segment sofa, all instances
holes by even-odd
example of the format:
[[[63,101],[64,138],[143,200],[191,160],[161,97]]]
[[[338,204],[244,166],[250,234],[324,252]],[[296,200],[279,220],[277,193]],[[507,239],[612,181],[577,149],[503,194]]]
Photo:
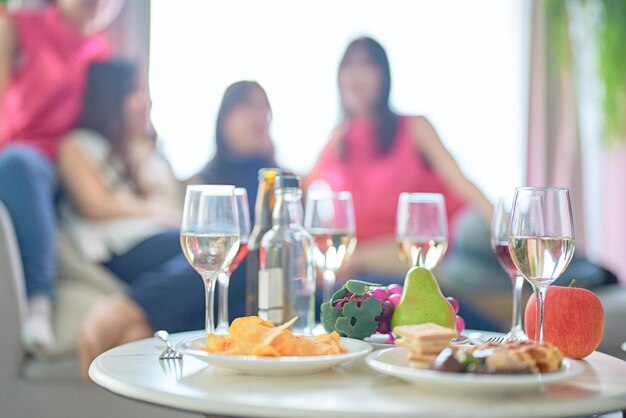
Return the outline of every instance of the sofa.
[[[102,295],[122,292],[124,288],[121,282],[103,269],[80,258],[62,235],[58,236],[58,289],[54,325],[57,342],[57,350],[47,356],[30,356],[25,352],[21,343],[21,326],[26,304],[26,296],[20,256],[12,224],[5,207],[0,203],[0,417],[7,418],[42,417],[55,418],[90,417],[178,418],[199,416],[156,407],[130,400],[114,395],[92,383],[81,380],[78,360],[75,351],[76,337],[81,320],[93,300]]]

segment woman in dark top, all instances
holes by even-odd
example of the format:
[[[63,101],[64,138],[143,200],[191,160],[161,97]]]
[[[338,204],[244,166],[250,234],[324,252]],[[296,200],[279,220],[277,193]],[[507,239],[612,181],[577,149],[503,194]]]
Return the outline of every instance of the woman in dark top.
[[[258,183],[258,171],[263,167],[277,167],[274,157],[274,150],[269,131],[271,120],[271,106],[264,90],[256,81],[239,81],[229,86],[224,94],[217,118],[215,138],[216,153],[213,159],[194,177],[193,182],[207,184],[230,184],[247,189],[250,208],[251,221],[254,222],[254,206],[256,199]],[[231,276],[229,296],[229,310],[231,319],[245,314],[245,262]]]

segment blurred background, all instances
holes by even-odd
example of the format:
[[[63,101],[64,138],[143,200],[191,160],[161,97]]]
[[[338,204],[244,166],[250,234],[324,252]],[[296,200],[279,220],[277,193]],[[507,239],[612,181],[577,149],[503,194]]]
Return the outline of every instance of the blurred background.
[[[279,164],[299,174],[307,174],[341,116],[335,78],[340,57],[348,41],[361,34],[375,37],[388,49],[392,72],[391,102],[399,113],[422,114],[429,117],[465,173],[493,200],[522,184],[570,186],[575,202],[577,245],[590,259],[606,264],[622,277],[626,275],[626,261],[619,240],[626,234],[625,145],[626,84],[624,48],[626,41],[625,2],[618,0],[479,1],[467,2],[459,0],[407,2],[399,1],[304,1],[295,3],[287,0],[210,2],[199,0],[161,0],[150,3],[150,86],[153,103],[153,121],[159,134],[163,151],[170,159],[177,176],[188,177],[204,165],[212,153],[215,116],[224,88],[237,79],[256,79],[266,88],[274,113],[272,132]]]
[[[363,0],[291,2],[287,0],[210,2],[199,0],[127,1],[118,19],[109,31],[118,52],[140,63],[149,82],[153,107],[152,119],[159,136],[159,146],[170,161],[177,176],[182,179],[194,174],[212,158],[216,114],[224,89],[236,79],[256,80],[267,89],[273,112],[272,136],[279,164],[303,176],[309,172],[332,131],[341,118],[336,79],[339,59],[349,40],[364,34],[378,39],[388,51],[392,72],[391,103],[400,114],[423,114],[429,118],[469,179],[476,183],[492,201],[521,185],[550,185],[570,187],[574,202],[578,251],[613,270],[621,278],[626,276],[626,258],[619,242],[626,233],[626,117],[626,2],[619,0],[478,0],[470,3],[459,0],[406,2]],[[8,8],[40,5],[42,0],[7,0]]]

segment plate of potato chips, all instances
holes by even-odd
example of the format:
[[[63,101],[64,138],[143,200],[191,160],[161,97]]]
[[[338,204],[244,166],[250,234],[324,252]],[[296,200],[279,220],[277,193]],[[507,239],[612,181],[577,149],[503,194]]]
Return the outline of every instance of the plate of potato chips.
[[[176,349],[187,355],[193,356],[213,366],[241,374],[271,376],[317,373],[365,355],[372,350],[371,345],[363,341],[341,337],[336,333],[308,336],[293,334],[289,329],[294,320],[279,326],[258,317],[244,317],[235,319],[232,324],[229,335],[220,336],[212,334],[208,336],[196,337],[185,340],[178,344]]]

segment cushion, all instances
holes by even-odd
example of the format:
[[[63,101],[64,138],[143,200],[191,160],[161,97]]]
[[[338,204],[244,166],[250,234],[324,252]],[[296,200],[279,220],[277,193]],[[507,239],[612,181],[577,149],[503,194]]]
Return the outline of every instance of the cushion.
[[[59,232],[57,243],[58,265],[58,275],[56,312],[54,325],[57,341],[57,351],[51,354],[54,357],[66,355],[75,351],[78,331],[82,320],[89,308],[97,298],[109,294],[120,293],[125,290],[124,284],[106,269],[81,257],[71,244],[69,239],[63,234]]]

